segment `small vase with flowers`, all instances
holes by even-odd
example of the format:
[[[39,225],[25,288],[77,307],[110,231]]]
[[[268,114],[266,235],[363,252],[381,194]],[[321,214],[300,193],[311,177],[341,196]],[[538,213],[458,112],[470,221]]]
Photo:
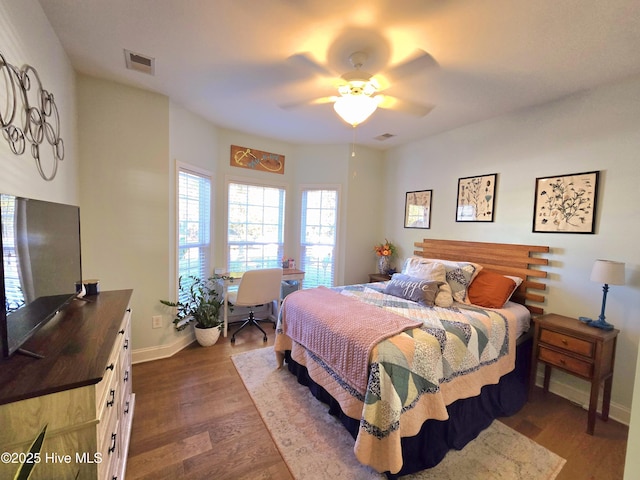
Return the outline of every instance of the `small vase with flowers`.
[[[378,272],[381,274],[389,274],[392,268],[391,265],[391,261],[392,257],[396,254],[397,248],[385,238],[385,242],[374,246],[374,250],[378,258]]]

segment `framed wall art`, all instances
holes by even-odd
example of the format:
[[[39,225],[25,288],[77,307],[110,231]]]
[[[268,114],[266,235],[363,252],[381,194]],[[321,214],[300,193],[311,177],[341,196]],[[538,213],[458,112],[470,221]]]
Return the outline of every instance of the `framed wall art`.
[[[560,233],[578,233],[591,234],[595,233],[595,216],[598,187],[599,171],[593,171],[550,177],[541,177],[536,179],[535,198],[533,220],[533,232]]]
[[[284,174],[285,156],[280,154],[272,153],[235,145],[231,145],[230,165],[234,167],[244,168],[280,174]]]
[[[415,228],[430,229],[430,223],[432,190],[422,190],[420,191],[416,191],[406,192],[405,205],[405,213],[404,228]]]
[[[497,174],[489,174],[487,175],[459,178],[458,183],[458,191],[456,217],[456,222],[493,222],[494,216],[495,194],[496,188]]]

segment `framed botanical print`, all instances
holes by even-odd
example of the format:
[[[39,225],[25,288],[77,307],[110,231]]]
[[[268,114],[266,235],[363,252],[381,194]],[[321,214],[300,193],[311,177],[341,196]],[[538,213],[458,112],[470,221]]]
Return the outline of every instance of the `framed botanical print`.
[[[458,183],[458,191],[456,217],[456,222],[493,222],[497,174],[489,174],[487,175],[459,178]]]
[[[599,171],[586,172],[550,177],[541,177],[536,179],[535,198],[533,220],[533,232],[560,233],[576,233],[593,234],[595,230],[595,217],[599,175]]]
[[[422,190],[420,191],[416,191],[406,192],[405,205],[405,213],[404,228],[415,228],[430,229],[430,223],[432,190]]]

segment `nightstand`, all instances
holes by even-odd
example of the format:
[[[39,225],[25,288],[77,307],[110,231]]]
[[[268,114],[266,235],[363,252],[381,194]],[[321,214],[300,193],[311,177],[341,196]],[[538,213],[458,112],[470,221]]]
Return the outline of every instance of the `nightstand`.
[[[530,392],[534,389],[537,370],[537,361],[545,364],[543,389],[548,393],[551,369],[553,367],[589,381],[591,386],[587,428],[587,433],[593,435],[596,417],[600,383],[604,381],[604,389],[601,419],[608,421],[617,337],[619,330],[615,329],[607,331],[588,326],[576,319],[555,314],[548,314],[534,318],[535,326],[530,382]]]
[[[385,274],[376,273],[372,274],[369,274],[369,283],[380,282],[387,281],[391,279],[391,275]]]

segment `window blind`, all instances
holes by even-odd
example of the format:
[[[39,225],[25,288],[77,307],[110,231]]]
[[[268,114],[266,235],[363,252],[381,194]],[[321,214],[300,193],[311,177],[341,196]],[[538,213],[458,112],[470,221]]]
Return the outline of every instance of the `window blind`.
[[[281,265],[284,248],[284,226],[285,192],[284,188],[232,182],[228,187],[228,230],[227,234],[228,256],[228,268],[230,272],[242,272],[253,269],[277,267]]]
[[[301,234],[301,269],[305,271],[304,285],[306,289],[318,286],[334,286],[335,280],[338,203],[338,191],[334,189],[306,189],[302,191]]]
[[[193,172],[181,167],[179,171],[178,192],[178,275],[183,278],[183,282],[190,276],[206,278],[210,275],[211,229],[211,180],[209,176]]]

